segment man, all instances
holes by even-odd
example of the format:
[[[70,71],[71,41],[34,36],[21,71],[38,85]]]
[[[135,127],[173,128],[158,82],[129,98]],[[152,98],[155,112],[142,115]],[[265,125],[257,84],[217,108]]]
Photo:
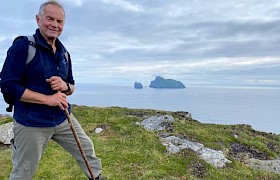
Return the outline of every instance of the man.
[[[21,179],[32,179],[36,171],[44,149],[50,139],[54,140],[69,152],[77,161],[79,165],[87,176],[91,177],[85,164],[68,123],[67,118],[64,112],[64,108],[68,108],[75,128],[94,175],[97,179],[101,179],[101,160],[95,154],[93,144],[90,138],[86,135],[78,122],[72,114],[71,109],[67,101],[67,96],[72,94],[74,90],[74,80],[72,74],[72,64],[66,50],[58,38],[61,34],[63,30],[65,17],[65,12],[62,6],[56,1],[48,1],[40,6],[39,12],[36,18],[38,28],[34,36],[36,44],[36,53],[34,58],[26,66],[26,61],[28,53],[29,43],[27,37],[21,37],[17,38],[9,49],[7,55],[1,74],[1,92],[14,96],[14,112],[13,116],[14,120],[14,136],[12,150],[12,157],[13,169],[10,175],[10,180]],[[68,59],[64,55],[68,55]]]

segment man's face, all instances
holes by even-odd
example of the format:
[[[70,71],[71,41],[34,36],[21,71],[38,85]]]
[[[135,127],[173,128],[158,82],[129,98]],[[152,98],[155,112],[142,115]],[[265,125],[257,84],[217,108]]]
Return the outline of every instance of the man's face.
[[[56,39],[62,33],[64,25],[65,15],[64,17],[64,12],[60,7],[50,4],[49,4],[45,6],[45,11],[43,15],[39,16],[37,14],[36,19],[37,23],[41,33],[47,41]]]

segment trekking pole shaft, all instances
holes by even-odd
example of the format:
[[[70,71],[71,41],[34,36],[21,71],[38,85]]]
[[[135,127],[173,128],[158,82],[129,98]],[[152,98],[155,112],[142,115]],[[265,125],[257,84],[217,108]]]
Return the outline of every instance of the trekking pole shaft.
[[[81,154],[86,164],[88,170],[90,174],[92,179],[94,180],[95,178],[88,161],[85,154],[80,141],[73,125],[71,118],[69,114],[69,112],[67,108],[65,108],[65,113],[67,117],[68,121],[68,122],[73,133],[74,137],[76,141]]]

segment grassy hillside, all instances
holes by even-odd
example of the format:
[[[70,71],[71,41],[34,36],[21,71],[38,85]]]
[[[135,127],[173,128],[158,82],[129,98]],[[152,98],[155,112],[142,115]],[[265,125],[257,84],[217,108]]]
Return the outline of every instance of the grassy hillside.
[[[249,155],[263,159],[273,159],[280,155],[280,136],[267,133],[256,132],[246,125],[222,125],[204,124],[194,120],[179,120],[179,116],[172,112],[150,110],[121,108],[117,107],[106,108],[74,106],[73,113],[80,122],[85,131],[91,138],[95,145],[96,154],[102,159],[103,167],[103,174],[106,179],[141,179],[145,180],[162,179],[225,179],[238,180],[242,179],[246,180],[265,179],[280,179],[280,174],[265,171],[255,170],[243,164],[243,156]],[[202,143],[207,147],[218,150],[222,150],[232,162],[226,168],[218,169],[199,159],[197,155],[191,150],[185,150],[178,154],[172,155],[166,153],[166,148],[159,142],[159,132],[147,131],[135,123],[142,121],[145,117],[156,114],[171,114],[177,120],[168,133],[175,135],[179,135],[192,141],[196,141]],[[38,180],[47,179],[86,179],[79,167],[75,163],[74,159],[55,143],[52,140],[48,145],[40,162],[39,168],[34,179]],[[0,179],[8,179],[12,167],[10,161],[11,149],[0,149]],[[106,130],[98,134],[94,133],[95,127],[101,127]],[[0,121],[1,124],[11,119]]]

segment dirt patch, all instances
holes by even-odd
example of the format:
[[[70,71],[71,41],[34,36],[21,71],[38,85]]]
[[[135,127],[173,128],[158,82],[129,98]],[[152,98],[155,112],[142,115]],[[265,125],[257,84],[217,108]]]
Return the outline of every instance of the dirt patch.
[[[272,143],[267,143],[267,147],[272,151],[276,153],[279,152],[280,152],[279,147],[280,146]]]
[[[202,178],[206,177],[208,173],[208,168],[204,161],[199,160],[199,158],[196,152],[190,149],[183,149],[178,155],[182,157],[197,157],[190,161],[190,163],[187,167],[187,171],[194,177],[199,179]],[[184,179],[183,177],[182,179]],[[188,179],[187,177],[186,179]]]
[[[5,145],[2,143],[0,143],[0,150],[9,149],[10,147],[10,145]]]
[[[149,113],[145,111],[135,110],[136,111],[131,111],[126,113],[126,115],[131,116],[137,117],[142,119],[147,117],[149,116],[156,115],[154,114],[159,115],[162,114],[158,111],[159,112],[151,112],[153,113],[149,112]]]
[[[197,178],[202,178],[206,177],[208,172],[207,170],[207,166],[203,163],[199,161],[193,161],[190,165],[188,169],[188,170],[192,176],[196,177]]]
[[[110,128],[110,126],[106,124],[102,124],[100,125],[99,125],[95,128],[103,128],[101,129],[106,130]]]
[[[12,117],[10,115],[6,114],[0,114],[0,120],[7,119],[5,118]]]
[[[280,159],[270,160],[268,159],[268,155],[255,149],[251,147],[247,147],[242,144],[238,143],[235,143],[230,145],[230,151],[229,156],[236,160],[237,160],[255,169],[262,170],[271,171],[276,173],[280,173]],[[273,150],[277,150],[277,148],[276,146],[272,144],[268,144],[268,147]]]
[[[238,160],[242,162],[251,158],[262,160],[266,160],[268,159],[268,155],[264,153],[259,151],[256,149],[252,147],[247,147],[244,145],[240,143],[234,143],[230,145],[230,151],[228,155],[232,158],[236,160]]]

